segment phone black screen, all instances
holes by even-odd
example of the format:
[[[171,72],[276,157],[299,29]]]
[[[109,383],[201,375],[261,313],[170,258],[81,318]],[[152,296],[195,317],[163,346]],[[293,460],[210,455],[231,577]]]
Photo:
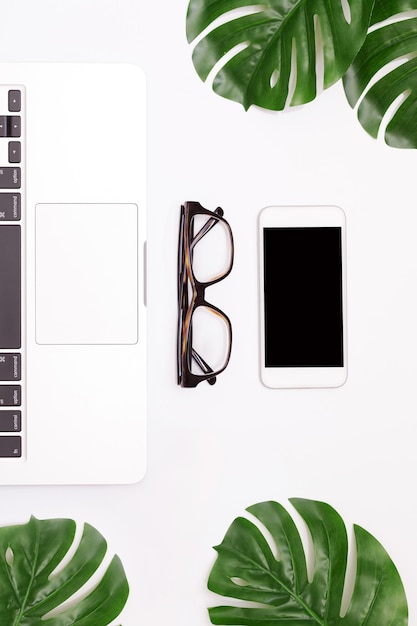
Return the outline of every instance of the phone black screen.
[[[265,367],[342,367],[344,358],[343,351],[342,252],[341,227],[273,227],[264,229],[264,298],[265,330]]]

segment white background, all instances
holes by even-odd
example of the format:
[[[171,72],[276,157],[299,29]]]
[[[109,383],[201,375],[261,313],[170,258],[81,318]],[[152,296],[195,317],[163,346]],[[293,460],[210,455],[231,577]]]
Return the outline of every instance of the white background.
[[[346,522],[351,539],[353,522],[362,526],[378,538],[390,554],[401,574],[409,600],[410,624],[417,624],[417,578],[414,571],[417,552],[415,480],[417,463],[415,452],[417,314],[416,185],[417,151],[395,151],[369,138],[358,124],[339,83],[309,105],[290,112],[274,113],[253,109],[246,113],[240,106],[216,96],[195,74],[185,36],[186,0],[147,2],[140,0],[23,0],[2,4],[1,61],[63,61],[134,62],[142,66],[148,79],[149,421],[149,460],[146,478],[138,485],[113,487],[0,487],[1,524],[26,522],[31,514],[40,518],[67,517],[92,523],[108,539],[110,550],[121,556],[131,585],[131,594],[122,618],[123,626],[208,626],[207,607],[219,600],[206,590],[206,580],[215,556],[212,546],[220,542],[229,524],[251,504],[270,498],[285,504],[290,496],[325,500],[337,509]],[[258,372],[257,219],[260,209],[269,204],[337,204],[347,214],[348,284],[348,381],[342,388],[331,390],[269,390],[261,385]],[[176,258],[179,205],[186,200],[198,200],[209,209],[221,205],[234,231],[236,250],[234,271],[226,281],[211,289],[207,297],[227,312],[233,323],[234,343],[230,365],[214,387],[201,386],[193,390],[178,389],[175,378],[176,290]],[[45,129],[45,138],[53,143],[53,129]],[[114,113],[123,120],[123,109]]]

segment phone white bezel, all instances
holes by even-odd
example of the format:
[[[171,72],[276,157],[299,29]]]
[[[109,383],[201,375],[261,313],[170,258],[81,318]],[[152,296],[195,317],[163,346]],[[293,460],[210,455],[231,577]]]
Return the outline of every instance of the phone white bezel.
[[[263,384],[271,388],[307,388],[338,387],[344,384],[347,378],[347,344],[346,269],[346,220],[344,211],[339,207],[333,205],[313,206],[269,206],[263,209],[259,216],[259,262],[260,322],[260,373]],[[342,285],[343,343],[344,365],[340,367],[265,367],[264,280],[264,264],[263,229],[275,227],[341,227],[342,255]]]

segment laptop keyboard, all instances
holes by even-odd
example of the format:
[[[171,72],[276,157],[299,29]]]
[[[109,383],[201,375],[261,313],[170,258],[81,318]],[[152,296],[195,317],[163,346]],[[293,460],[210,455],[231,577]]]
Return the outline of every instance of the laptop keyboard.
[[[0,458],[22,458],[22,411],[23,400],[22,379],[23,375],[22,334],[22,262],[23,170],[24,151],[23,147],[24,95],[23,88],[14,86],[0,86]]]

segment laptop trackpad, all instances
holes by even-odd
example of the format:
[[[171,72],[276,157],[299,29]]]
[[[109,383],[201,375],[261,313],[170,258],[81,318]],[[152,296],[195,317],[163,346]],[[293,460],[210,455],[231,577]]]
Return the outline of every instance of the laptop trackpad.
[[[133,204],[37,204],[36,209],[36,341],[40,344],[133,344],[137,342],[138,324],[138,271],[137,206]]]

